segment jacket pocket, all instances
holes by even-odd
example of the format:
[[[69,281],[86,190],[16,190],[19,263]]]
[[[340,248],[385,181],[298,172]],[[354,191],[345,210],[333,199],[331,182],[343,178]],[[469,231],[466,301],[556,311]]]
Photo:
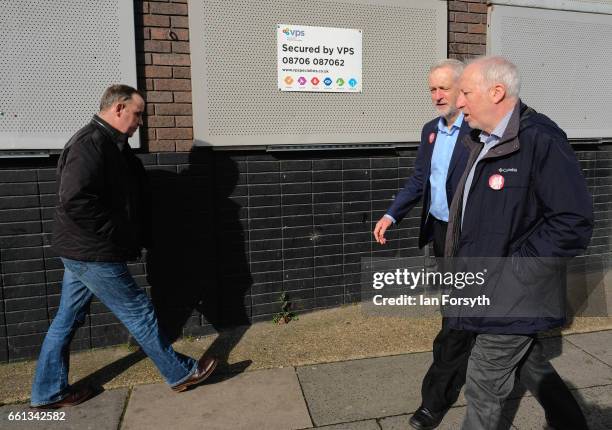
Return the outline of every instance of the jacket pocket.
[[[518,177],[515,176],[505,182],[503,188],[496,190],[488,186],[484,192],[482,208],[482,213],[484,214],[482,227],[484,231],[502,234],[507,234],[509,229],[516,224],[517,219],[523,216],[525,204],[529,202],[529,188],[527,183]]]

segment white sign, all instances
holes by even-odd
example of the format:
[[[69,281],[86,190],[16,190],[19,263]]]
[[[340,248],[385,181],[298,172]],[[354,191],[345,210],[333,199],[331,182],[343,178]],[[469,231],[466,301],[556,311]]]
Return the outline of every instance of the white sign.
[[[277,28],[278,78],[278,88],[282,91],[333,92],[362,92],[362,30],[338,28],[319,27],[279,24]]]

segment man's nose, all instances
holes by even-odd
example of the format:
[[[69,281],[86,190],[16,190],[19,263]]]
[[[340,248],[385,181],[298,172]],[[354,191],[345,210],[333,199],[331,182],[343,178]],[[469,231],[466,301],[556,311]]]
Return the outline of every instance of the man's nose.
[[[444,96],[443,92],[441,90],[437,89],[436,91],[435,89],[435,98],[438,100],[443,98]]]
[[[458,107],[459,109],[463,108],[465,105],[465,100],[463,95],[461,94],[458,95],[458,96],[455,104],[457,109]]]

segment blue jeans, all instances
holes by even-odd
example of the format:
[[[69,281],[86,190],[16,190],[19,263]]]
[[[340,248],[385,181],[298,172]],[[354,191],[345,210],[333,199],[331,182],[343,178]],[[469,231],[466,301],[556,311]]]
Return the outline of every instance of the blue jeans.
[[[68,395],[69,346],[76,330],[84,323],[89,303],[94,295],[117,316],[155,364],[168,384],[172,386],[179,384],[190,377],[197,369],[198,361],[176,352],[160,332],[152,304],[144,290],[138,287],[130,274],[126,263],[86,262],[62,258],[65,269],[62,286],[60,306],[44,340],[39,357],[32,389],[31,406],[40,406],[61,400]]]

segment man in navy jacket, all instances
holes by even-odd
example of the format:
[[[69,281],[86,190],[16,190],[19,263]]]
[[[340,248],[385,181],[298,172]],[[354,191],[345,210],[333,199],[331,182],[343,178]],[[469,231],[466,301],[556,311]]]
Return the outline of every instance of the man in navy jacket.
[[[463,115],[455,106],[458,93],[457,82],[463,70],[463,63],[456,60],[443,60],[431,67],[429,75],[429,86],[432,102],[440,116],[426,124],[423,128],[413,174],[399,193],[386,213],[378,222],[374,230],[375,239],[382,245],[386,243],[385,232],[392,224],[400,222],[413,207],[423,199],[419,241],[420,248],[433,241],[435,257],[443,256],[450,204],[466,165],[468,153],[461,141],[471,130],[463,119]],[[473,338],[471,333],[450,329],[443,319],[443,325],[433,344],[433,362],[423,381],[422,390],[422,404],[409,421],[412,426],[420,430],[432,429],[438,426],[448,408],[455,402],[464,383],[467,361]]]
[[[563,325],[565,313],[563,302],[551,312],[547,297],[565,297],[565,273],[563,259],[572,257],[587,249],[593,227],[592,201],[579,165],[565,134],[553,121],[523,104],[519,98],[520,82],[516,65],[501,57],[484,57],[474,61],[465,68],[460,81],[457,105],[474,131],[464,140],[471,154],[451,206],[445,256],[460,257],[460,261],[474,261],[486,257],[497,261],[478,294],[485,292],[491,303],[480,311],[466,316],[468,309],[446,320],[452,328],[475,332],[476,339],[469,359],[465,393],[467,409],[462,429],[497,430],[505,400],[513,389],[515,376],[533,393],[545,410],[548,423],[556,429],[587,429],[586,421],[575,399],[543,353],[536,333]]]

